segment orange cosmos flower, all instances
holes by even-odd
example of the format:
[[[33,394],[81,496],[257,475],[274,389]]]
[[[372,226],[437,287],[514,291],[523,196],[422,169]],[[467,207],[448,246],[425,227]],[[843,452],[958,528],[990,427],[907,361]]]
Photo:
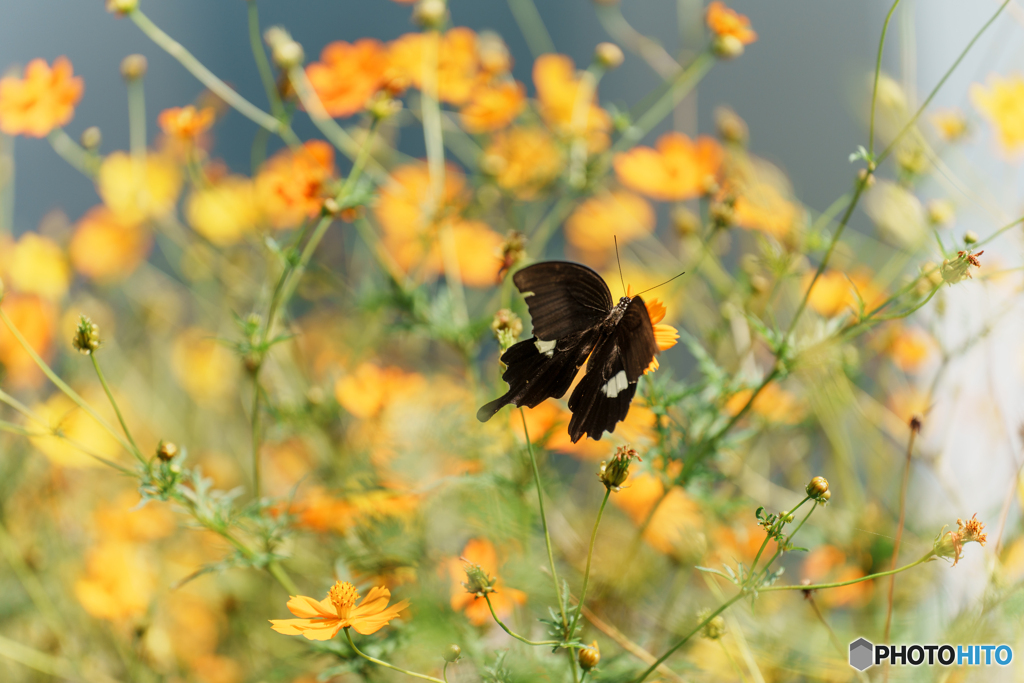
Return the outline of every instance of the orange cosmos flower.
[[[719,143],[712,138],[703,136],[694,141],[685,135],[677,132],[670,132],[660,137],[656,143],[656,149],[640,146],[615,156],[614,165],[619,180],[628,187],[659,201],[681,201],[704,195],[714,184],[722,164],[723,154]]]
[[[757,33],[751,29],[749,18],[730,9],[720,0],[716,0],[709,4],[706,13],[706,22],[710,30],[718,36],[730,36],[736,38],[743,45],[751,44],[757,40]]]
[[[438,60],[437,69],[437,92],[439,100],[462,106],[468,101],[478,80],[477,36],[470,28],[457,27],[449,30],[440,37],[437,47]],[[439,39],[436,35],[428,33],[410,33],[402,36],[391,43],[389,47],[390,68],[387,75],[388,79],[411,83],[422,90],[427,41]]]
[[[321,53],[321,61],[309,64],[306,68],[306,73],[313,87],[328,113],[334,117],[347,117],[362,110],[371,96],[381,88],[388,65],[386,47],[379,41],[365,37],[352,44],[342,41],[335,41],[326,46]]]
[[[466,579],[466,564],[477,565],[489,578],[493,578],[491,585],[494,591],[487,594],[498,618],[505,619],[510,615],[514,606],[524,604],[526,600],[526,594],[521,591],[503,586],[498,575],[499,564],[497,552],[491,542],[485,539],[472,539],[465,545],[460,558],[452,558],[446,562],[451,580],[451,605],[454,610],[464,612],[471,623],[479,627],[491,621],[491,614],[486,601],[467,591],[463,583]]]
[[[621,509],[638,525],[646,519],[654,506],[658,505],[644,533],[644,539],[659,552],[666,553],[683,550],[683,545],[692,540],[689,534],[703,526],[703,519],[698,505],[679,487],[672,487],[666,495],[664,486],[658,477],[647,473],[630,476],[621,491],[612,496],[612,502]]]
[[[364,419],[375,417],[386,407],[395,396],[411,390],[415,391],[423,384],[424,378],[416,373],[408,373],[397,367],[382,368],[372,363],[360,363],[354,371],[339,378],[335,385],[334,391],[339,404],[354,416]]]
[[[242,176],[231,175],[196,190],[189,197],[185,206],[185,214],[192,228],[218,246],[225,246],[238,243],[248,234],[254,231],[261,221],[260,203],[254,182]],[[274,197],[264,197],[265,202],[274,203]],[[283,209],[278,216],[283,221]]]
[[[861,269],[848,274],[833,270],[827,271],[819,277],[808,299],[808,307],[827,317],[833,317],[848,309],[856,312],[859,308],[859,300],[864,302],[865,310],[869,312],[884,301],[884,292],[873,284],[871,275],[868,271]],[[803,279],[801,287],[805,292],[813,277],[813,273],[808,273]]]
[[[193,139],[206,131],[214,124],[216,111],[211,107],[206,107],[199,109],[192,105],[170,108],[162,111],[158,117],[158,123],[165,134],[183,140]]]
[[[288,635],[301,635],[307,639],[319,641],[331,640],[341,628],[352,628],[360,634],[367,635],[374,633],[394,619],[409,605],[407,599],[387,608],[392,593],[385,587],[376,587],[371,589],[365,599],[357,607],[356,602],[359,598],[356,588],[351,583],[338,581],[330,590],[327,597],[321,601],[305,596],[291,596],[286,606],[299,619],[270,620],[274,631]]]
[[[484,153],[484,162],[489,173],[494,173],[499,187],[513,192],[519,199],[529,200],[554,180],[561,172],[564,165],[564,156],[549,131],[539,126],[517,127],[496,133]]]
[[[863,569],[847,561],[846,555],[839,549],[829,545],[823,545],[809,552],[804,561],[801,571],[801,577],[813,583],[836,582],[855,580],[866,575]],[[872,595],[874,586],[872,581],[863,581],[821,592],[819,600],[829,607],[860,606],[866,604]]]
[[[913,373],[920,369],[922,365],[928,358],[935,348],[935,344],[931,336],[922,329],[914,327],[900,329],[892,336],[888,346],[888,352],[894,364],[901,370],[908,373]]]
[[[7,292],[2,301],[3,310],[36,352],[45,359],[50,355],[57,319],[57,312],[53,304],[37,296]],[[36,387],[42,381],[43,375],[36,364],[5,325],[0,325],[0,362],[5,370],[4,381],[5,385],[14,388]]]
[[[988,88],[977,83],[971,85],[969,92],[970,98],[975,107],[995,126],[1000,143],[1008,153],[1019,152],[1024,146],[1024,77],[1016,73],[1005,78],[993,73],[988,79]]]
[[[474,89],[469,102],[462,108],[460,116],[465,129],[471,133],[479,133],[497,130],[508,126],[519,114],[525,106],[525,87],[521,83],[510,81],[494,85],[480,86]]]
[[[152,245],[152,239],[142,225],[123,221],[106,206],[101,205],[91,208],[77,223],[69,248],[71,263],[77,272],[91,279],[103,281],[120,280],[131,274],[147,257]]]
[[[742,228],[759,230],[780,240],[791,233],[799,218],[800,212],[797,205],[785,198],[777,188],[767,184],[758,184],[747,192],[736,197],[734,206],[733,221],[735,225]]]
[[[71,275],[64,253],[60,246],[50,238],[31,232],[25,232],[11,250],[10,259],[6,274],[13,289],[25,294],[36,294],[52,301],[60,300],[67,292]]]
[[[31,137],[45,137],[54,129],[67,123],[72,119],[75,107],[82,95],[84,87],[81,77],[72,77],[73,69],[70,61],[64,56],[55,59],[52,69],[43,59],[34,59],[26,67],[23,79],[11,76],[0,79],[0,131],[9,135],[25,135]]]
[[[794,395],[780,388],[774,383],[770,383],[757,395],[751,407],[751,411],[771,422],[790,425],[798,423],[804,418],[806,411],[804,404]],[[724,407],[725,412],[731,415],[736,415],[747,403],[753,394],[753,389],[745,389],[737,392],[730,397]]]
[[[178,164],[166,155],[148,154],[142,163],[125,152],[114,152],[106,157],[100,167],[97,179],[97,189],[105,204],[124,222],[138,223],[168,214],[174,209],[182,186],[182,174]]]
[[[565,222],[565,233],[567,242],[584,255],[584,260],[601,265],[608,261],[614,251],[613,235],[622,244],[652,234],[656,220],[654,211],[650,204],[640,196],[624,190],[612,190],[593,197],[581,203]]]
[[[546,123],[557,135],[568,136],[586,135],[588,143],[588,152],[593,153],[602,151],[610,145],[609,132],[611,128],[611,119],[607,112],[595,104],[596,92],[580,94],[581,78],[577,75],[575,65],[568,56],[557,54],[546,54],[537,58],[533,70],[533,76],[542,115]],[[582,116],[582,130],[574,130],[574,116],[577,100],[581,96],[587,100],[580,104],[587,108]]]
[[[128,542],[113,540],[106,540],[88,551],[85,572],[74,584],[74,592],[82,607],[93,617],[114,621],[140,617],[147,611],[156,586],[155,573],[150,563],[137,546]]]
[[[282,150],[269,159],[262,167],[255,180],[257,194],[263,204],[263,208],[271,224],[277,228],[293,227],[305,219],[314,217],[320,212],[329,182],[334,178],[334,151],[328,143],[317,139],[305,143],[302,147],[294,151],[287,149]]]

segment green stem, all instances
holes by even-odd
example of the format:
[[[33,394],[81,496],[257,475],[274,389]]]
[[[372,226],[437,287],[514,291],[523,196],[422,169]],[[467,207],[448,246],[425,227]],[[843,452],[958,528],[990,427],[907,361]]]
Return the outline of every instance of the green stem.
[[[873,155],[875,137],[874,133],[875,127],[875,119],[878,85],[880,78],[881,65],[886,33],[892,16],[898,5],[901,0],[895,0],[888,13],[885,19],[882,30],[878,48],[874,76],[870,113],[869,134],[869,156]]]
[[[366,660],[389,669],[414,677],[439,683],[446,683],[443,680],[427,675],[414,672],[400,668],[388,663],[365,654],[357,648],[351,636],[350,628],[346,627],[344,630],[350,646],[356,654]]]
[[[250,43],[254,59],[270,105],[273,116],[279,119],[283,118],[284,110],[270,64],[265,51],[261,35],[259,16],[256,0],[248,0],[248,23]]]
[[[591,65],[581,76],[577,88],[570,121],[570,130],[573,137],[570,149],[570,163],[568,175],[568,182],[571,187],[577,190],[582,190],[586,184],[586,175],[585,170],[588,153],[587,124],[590,117],[591,107],[596,95],[598,84],[606,69]]]
[[[945,83],[981,36],[990,26],[1002,12],[1010,2],[1010,0],[1004,0],[997,10],[975,35],[933,89],[917,111],[900,132],[878,157],[877,163],[881,163],[893,150],[898,141],[912,128]]]
[[[580,618],[587,592],[589,581],[592,561],[598,529],[607,503],[611,492],[611,488],[606,488],[606,492],[599,508],[591,536],[582,588],[578,602],[577,608],[567,637],[571,638],[574,633]]]
[[[60,611],[47,593],[41,582],[25,561],[14,540],[4,525],[0,521],[0,553],[4,556],[21,585],[46,622],[53,634],[63,643],[65,634],[69,632],[68,624]]]
[[[263,111],[244,98],[210,71],[186,49],[157,26],[139,10],[135,9],[126,15],[155,43],[178,61],[203,84],[234,109],[260,126],[279,135],[291,146],[301,145],[300,141],[288,124]]]
[[[899,520],[892,555],[892,568],[895,569],[898,561],[898,555],[904,529],[906,505],[906,497],[908,489],[912,454],[917,431],[911,424],[906,451],[903,476],[901,484],[900,495]],[[887,599],[887,607],[884,634],[884,643],[889,644],[894,597],[895,575],[891,576]]]
[[[0,657],[22,665],[57,679],[63,679],[88,683],[119,683],[116,679],[101,673],[86,675],[79,674],[70,663],[63,659],[42,652],[13,640],[0,636]]]
[[[523,643],[534,646],[557,646],[561,644],[560,642],[555,640],[541,641],[532,641],[512,631],[497,615],[489,598],[489,594],[485,594],[484,598],[488,606],[493,618],[498,625],[509,635]]]
[[[124,418],[114,397],[98,362],[95,352],[89,353],[89,355],[97,376],[106,395],[113,409],[125,435],[133,449],[133,453],[140,462],[145,465],[146,460],[133,438]]]
[[[273,560],[268,563],[267,567],[268,571],[290,595],[297,595],[299,591],[298,587],[277,560]]]
[[[1024,222],[1024,216],[1020,217],[1012,222],[1001,227],[987,237],[972,245],[972,249],[976,250],[980,247],[990,242],[1008,230]]]
[[[129,118],[129,148],[132,159],[136,166],[136,183],[142,183],[139,179],[145,177],[144,166],[147,150],[146,111],[144,89],[144,80],[142,76],[127,79],[128,114]]]
[[[95,178],[98,171],[98,164],[96,158],[77,143],[61,128],[56,128],[47,137],[54,151],[78,171],[90,178]]]
[[[35,351],[24,337],[20,331],[11,321],[4,310],[0,307],[0,318],[15,337],[21,346],[48,378],[54,384],[75,403],[97,421],[126,451],[134,453],[132,446],[84,400],[81,396],[65,383]]]
[[[252,373],[253,385],[253,397],[251,423],[252,464],[253,474],[254,496],[258,500],[261,494],[260,432],[260,399],[261,393],[260,389],[259,376],[260,370],[258,366]]]
[[[554,53],[556,49],[552,39],[533,0],[508,0],[509,7],[526,41],[532,55],[535,58],[543,54]]]
[[[920,565],[934,557],[934,551],[930,551],[921,558],[912,563],[896,569],[885,571],[846,581],[824,584],[773,586],[759,589],[758,593],[782,591],[803,590],[817,590],[841,587],[899,573]]]
[[[703,629],[705,625],[736,602],[743,598],[747,592],[742,591],[732,598],[718,607],[715,611],[711,613],[699,624],[678,642],[670,648],[636,679],[631,683],[641,683],[648,677],[666,660],[680,648],[692,637]]]

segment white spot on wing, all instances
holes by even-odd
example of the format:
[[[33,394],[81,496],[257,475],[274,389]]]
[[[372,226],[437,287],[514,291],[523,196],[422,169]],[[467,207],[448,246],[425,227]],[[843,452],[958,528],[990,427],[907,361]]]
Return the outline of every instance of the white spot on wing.
[[[557,341],[558,340],[546,341],[538,340],[534,343],[539,352],[545,355],[550,359],[553,355]]]
[[[624,390],[628,387],[628,381],[624,369],[612,377],[602,388],[602,392],[609,398],[616,397]]]

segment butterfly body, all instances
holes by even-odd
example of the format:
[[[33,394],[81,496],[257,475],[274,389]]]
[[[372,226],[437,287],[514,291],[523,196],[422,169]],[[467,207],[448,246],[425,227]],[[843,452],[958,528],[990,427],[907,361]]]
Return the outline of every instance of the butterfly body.
[[[571,394],[568,403],[572,414],[568,433],[574,443],[585,434],[596,440],[626,417],[639,379],[658,351],[651,322],[641,297],[622,297],[614,304],[607,285],[596,272],[579,264],[555,261],[535,264],[517,272],[512,280],[526,299],[533,321],[533,337],[511,346],[501,357],[507,368],[502,378],[509,384],[508,393],[482,407],[476,416],[484,422],[507,404],[533,408],[548,398],[560,398],[567,392],[580,368],[587,363],[586,374]]]

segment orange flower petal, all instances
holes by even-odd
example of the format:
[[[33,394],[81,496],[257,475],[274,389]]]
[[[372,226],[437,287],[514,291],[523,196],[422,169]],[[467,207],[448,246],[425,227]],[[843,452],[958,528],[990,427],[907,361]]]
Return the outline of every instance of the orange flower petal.
[[[330,618],[336,618],[337,615],[333,608],[328,609],[323,603],[306,596],[292,596],[286,605],[289,610],[297,617],[308,619],[319,617]]]

